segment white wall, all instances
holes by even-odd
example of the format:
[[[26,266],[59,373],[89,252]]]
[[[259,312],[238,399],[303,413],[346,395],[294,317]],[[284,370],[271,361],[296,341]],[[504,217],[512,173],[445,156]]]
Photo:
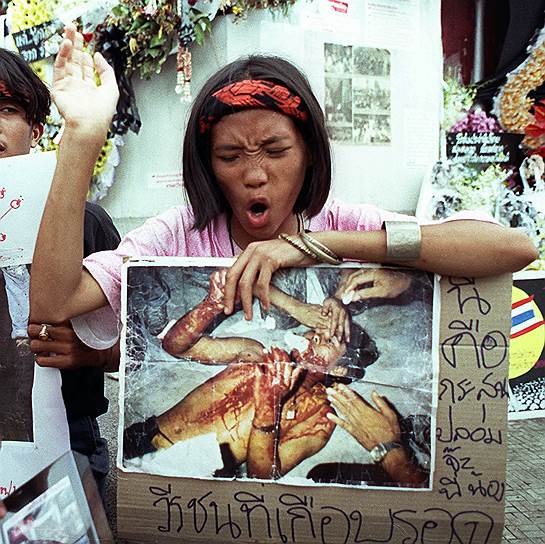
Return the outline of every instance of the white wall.
[[[391,53],[391,111],[392,135],[390,144],[369,146],[333,143],[334,169],[333,192],[346,200],[358,202],[366,201],[393,210],[414,212],[422,179],[432,163],[437,160],[441,98],[442,55],[440,37],[440,3],[435,0],[349,0],[349,15],[331,15],[327,0],[315,0],[309,4],[300,0],[288,19],[263,10],[250,14],[246,20],[235,22],[229,17],[220,17],[214,21],[213,33],[203,47],[193,46],[193,94],[218,67],[240,56],[253,52],[269,52],[287,57],[306,72],[322,105],[325,93],[323,42],[387,48]],[[188,114],[188,105],[181,103],[175,92],[175,60],[173,55],[167,62],[162,72],[151,81],[142,81],[134,76],[134,85],[143,126],[138,136],[129,133],[121,153],[122,161],[116,172],[116,182],[108,196],[101,202],[111,214],[122,232],[141,223],[144,218],[154,215],[183,199],[179,188],[153,188],[152,175],[175,173],[181,170],[182,130]]]

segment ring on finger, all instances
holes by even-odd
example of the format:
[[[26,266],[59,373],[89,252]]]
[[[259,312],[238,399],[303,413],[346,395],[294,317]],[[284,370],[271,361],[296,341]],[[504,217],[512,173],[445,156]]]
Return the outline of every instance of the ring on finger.
[[[40,331],[38,334],[38,338],[43,341],[47,341],[51,340],[51,339],[48,328],[50,326],[47,324],[42,324],[41,327]]]

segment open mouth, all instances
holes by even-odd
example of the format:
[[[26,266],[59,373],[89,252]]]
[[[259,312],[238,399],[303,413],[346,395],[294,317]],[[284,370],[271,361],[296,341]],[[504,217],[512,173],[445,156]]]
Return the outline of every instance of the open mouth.
[[[255,228],[259,228],[264,226],[267,222],[269,215],[269,207],[265,200],[260,200],[258,201],[254,201],[250,203],[247,209],[247,218],[251,225]]]
[[[250,211],[253,215],[258,216],[262,215],[266,212],[267,208],[267,207],[264,203],[260,202],[259,203],[255,203],[250,206]]]

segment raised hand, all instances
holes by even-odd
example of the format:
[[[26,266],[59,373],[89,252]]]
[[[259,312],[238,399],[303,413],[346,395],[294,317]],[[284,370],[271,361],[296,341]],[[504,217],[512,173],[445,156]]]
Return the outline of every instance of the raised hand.
[[[72,23],[65,27],[64,39],[55,60],[53,76],[52,95],[58,109],[65,120],[67,127],[81,128],[90,131],[98,131],[105,132],[108,128],[115,112],[119,94],[114,72],[101,54],[96,52],[93,58],[89,53],[83,51],[83,37]],[[100,80],[100,85],[95,81],[95,68]]]
[[[358,394],[346,386],[338,383],[327,389],[328,399],[336,413],[328,413],[327,417],[348,432],[366,449],[370,451],[380,443],[399,441],[400,437],[400,429],[397,415],[385,399],[374,390],[371,396],[375,408]]]

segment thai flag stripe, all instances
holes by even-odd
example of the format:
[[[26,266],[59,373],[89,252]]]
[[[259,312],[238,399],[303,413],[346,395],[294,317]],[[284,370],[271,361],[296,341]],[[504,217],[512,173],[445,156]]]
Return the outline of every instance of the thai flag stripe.
[[[526,298],[512,303],[512,310],[513,310],[525,304],[529,303],[533,301],[534,297],[535,296],[531,295]]]
[[[512,316],[512,327],[515,327],[526,321],[528,321],[533,320],[531,319],[535,317],[534,309],[529,310],[519,314],[515,315]]]
[[[543,320],[539,320],[532,306],[534,297],[532,295],[528,297],[512,304],[512,319],[511,338],[515,338],[536,329],[544,324]]]
[[[346,14],[348,10],[348,3],[347,1],[337,0],[329,0],[330,5],[334,11],[335,11]]]
[[[518,331],[519,332],[513,332],[510,336],[511,340],[517,337],[532,331],[536,329],[541,326],[545,325],[545,321],[541,321],[535,323],[528,327]]]

